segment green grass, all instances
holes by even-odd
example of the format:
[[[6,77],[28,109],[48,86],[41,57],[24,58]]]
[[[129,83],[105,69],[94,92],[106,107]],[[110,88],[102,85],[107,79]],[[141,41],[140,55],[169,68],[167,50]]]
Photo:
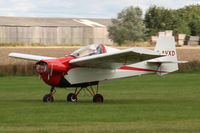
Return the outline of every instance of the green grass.
[[[21,46],[25,46],[25,44],[23,43],[0,43],[0,47],[6,47],[4,46],[12,47]]]
[[[100,85],[101,89],[99,93],[103,94],[105,102],[102,104],[94,104],[92,101],[92,97],[87,92],[82,91],[78,98],[80,100],[76,103],[67,103],[65,100],[67,94],[74,91],[73,89],[58,89],[54,97],[56,102],[52,103],[43,103],[41,100],[44,94],[49,93],[49,87],[42,82],[38,77],[0,77],[0,133],[12,132],[19,133],[35,132],[38,133],[58,133],[63,132],[82,133],[86,133],[90,132],[99,133],[105,132],[112,133],[124,132],[129,133],[135,132],[140,133],[200,133],[200,73],[176,73],[161,77],[154,75],[148,75],[106,83]]]

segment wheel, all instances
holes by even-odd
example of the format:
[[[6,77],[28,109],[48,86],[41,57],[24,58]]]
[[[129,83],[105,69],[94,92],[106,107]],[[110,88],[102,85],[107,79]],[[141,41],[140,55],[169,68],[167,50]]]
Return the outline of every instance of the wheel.
[[[98,103],[103,103],[103,96],[100,94],[96,94],[93,98],[93,102]]]
[[[67,96],[67,101],[70,102],[77,102],[77,96],[72,93],[69,93]]]
[[[43,101],[44,102],[54,102],[54,98],[52,97],[50,100],[50,94],[46,94],[45,96],[44,94]]]

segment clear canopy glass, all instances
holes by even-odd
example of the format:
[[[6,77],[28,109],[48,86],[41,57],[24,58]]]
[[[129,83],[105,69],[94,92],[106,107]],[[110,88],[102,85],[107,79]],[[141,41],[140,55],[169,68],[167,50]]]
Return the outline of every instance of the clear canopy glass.
[[[103,53],[103,49],[101,44],[91,44],[93,45],[89,45],[79,49],[73,52],[71,55],[78,57],[91,56],[91,55],[102,54]]]

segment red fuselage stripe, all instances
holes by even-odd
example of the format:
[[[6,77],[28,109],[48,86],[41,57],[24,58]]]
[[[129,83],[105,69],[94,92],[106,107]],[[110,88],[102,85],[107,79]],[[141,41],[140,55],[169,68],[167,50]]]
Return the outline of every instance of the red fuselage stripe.
[[[170,73],[166,71],[161,71],[148,69],[138,68],[126,66],[124,66],[119,68],[125,70],[129,70],[142,71],[155,72],[164,73]]]

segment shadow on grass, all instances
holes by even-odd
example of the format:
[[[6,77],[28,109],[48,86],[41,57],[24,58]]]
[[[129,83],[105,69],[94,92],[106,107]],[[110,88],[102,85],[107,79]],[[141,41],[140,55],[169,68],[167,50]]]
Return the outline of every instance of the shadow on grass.
[[[117,100],[113,99],[107,99],[107,100],[105,99],[103,104],[181,104],[193,102],[193,103],[198,101],[196,101],[189,99],[115,99]],[[3,100],[0,102],[4,102],[8,103],[10,102],[27,103],[45,103],[40,99],[18,99],[16,100]],[[58,103],[75,104],[91,104],[94,102],[91,100],[81,100],[81,99],[74,103],[68,102],[65,100],[59,100],[61,99],[57,100],[55,98],[54,104]]]
[[[171,99],[173,100],[169,99],[120,99],[122,100],[118,99],[116,100],[112,99],[114,100],[108,99],[110,100],[106,100],[105,103],[106,104],[180,104],[189,102],[193,102],[192,100],[182,99]]]

